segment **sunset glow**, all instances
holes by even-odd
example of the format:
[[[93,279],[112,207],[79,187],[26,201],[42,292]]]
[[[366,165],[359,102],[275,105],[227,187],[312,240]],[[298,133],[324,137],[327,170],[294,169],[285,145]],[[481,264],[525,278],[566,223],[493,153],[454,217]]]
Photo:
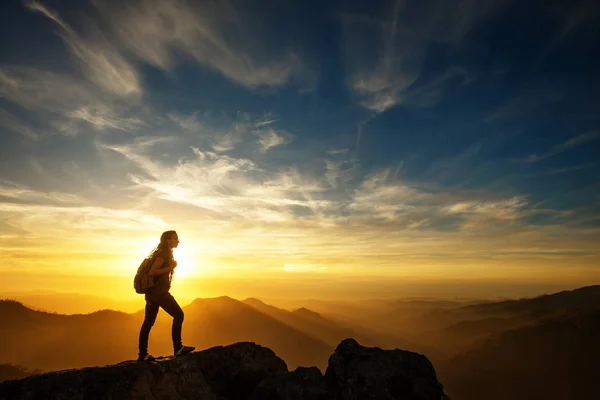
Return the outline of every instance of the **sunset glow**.
[[[502,25],[505,4],[487,8],[477,2],[466,2],[464,15],[425,5],[407,9],[391,4],[367,9],[353,2],[295,12],[296,5],[270,14],[239,3],[158,1],[76,4],[70,9],[55,2],[27,1],[8,6],[0,68],[0,292],[50,290],[99,294],[119,298],[136,297],[130,284],[139,262],[157,245],[162,231],[176,229],[181,240],[173,290],[189,299],[214,295],[282,297],[385,297],[432,294],[490,296],[523,295],[600,283],[600,188],[598,86],[596,77],[600,64],[578,38],[599,39],[587,30],[590,20],[542,14],[560,35],[525,35],[528,23]],[[483,49],[495,45],[496,59]],[[438,14],[446,17],[443,24],[435,21]]]

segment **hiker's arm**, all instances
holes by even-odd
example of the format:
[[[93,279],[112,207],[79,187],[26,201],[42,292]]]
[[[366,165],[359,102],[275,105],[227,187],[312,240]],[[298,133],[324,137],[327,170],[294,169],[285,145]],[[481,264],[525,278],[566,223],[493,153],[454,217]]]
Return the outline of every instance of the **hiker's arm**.
[[[151,267],[150,272],[149,270],[149,275],[154,276],[163,274],[169,272],[175,268],[170,266],[162,267],[164,263],[164,259],[160,257],[157,257]]]

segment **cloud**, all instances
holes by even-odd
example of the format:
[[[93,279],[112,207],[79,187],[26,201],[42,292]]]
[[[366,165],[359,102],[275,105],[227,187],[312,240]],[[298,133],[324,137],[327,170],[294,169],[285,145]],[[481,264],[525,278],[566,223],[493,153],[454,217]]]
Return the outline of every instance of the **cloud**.
[[[294,209],[298,208],[313,212],[318,209],[327,206],[327,202],[314,199],[312,195],[322,190],[320,186],[307,180],[292,170],[268,171],[256,165],[253,161],[243,158],[236,158],[225,155],[193,148],[191,155],[181,158],[174,164],[166,164],[151,157],[152,144],[131,143],[125,146],[103,145],[104,149],[116,151],[134,163],[143,173],[139,174],[133,173],[129,175],[131,180],[138,188],[147,190],[158,198],[203,209],[214,216],[231,217],[254,220],[283,222],[294,218]]]
[[[287,133],[277,132],[273,129],[268,129],[268,130],[257,133],[259,137],[258,142],[260,149],[260,151],[264,153],[273,148],[290,142],[291,138],[291,135]]]
[[[126,131],[134,131],[147,124],[139,118],[134,116],[123,116],[117,115],[113,109],[101,104],[97,104],[94,106],[83,106],[76,110],[67,113],[67,117],[73,120],[80,120],[88,123],[96,128],[101,130],[108,129],[114,129]]]
[[[388,268],[409,260],[413,265],[434,260],[438,264],[499,259],[526,257],[543,257],[561,260],[559,251],[576,249],[590,253],[592,232],[572,237],[557,235],[563,219],[573,219],[574,215],[563,214],[552,225],[536,226],[531,223],[531,216],[554,211],[537,209],[525,196],[427,187],[397,178],[394,166],[361,177],[353,160],[329,160],[321,175],[311,176],[297,168],[259,164],[252,160],[195,148],[176,156],[169,153],[173,148],[181,149],[181,136],[134,138],[126,136],[117,144],[102,144],[101,149],[123,157],[133,164],[128,174],[132,186],[112,189],[141,201],[131,210],[104,207],[87,199],[60,192],[48,192],[3,181],[0,192],[5,195],[0,203],[0,214],[10,237],[15,237],[15,229],[46,238],[75,234],[101,240],[115,233],[133,231],[136,236],[176,225],[206,244],[210,256],[239,255],[242,260],[259,250],[269,265],[289,264],[288,271],[316,272],[326,265],[331,273],[354,264]],[[113,198],[121,207],[122,199]]]
[[[523,210],[528,204],[524,196],[515,196],[510,198],[497,200],[475,201],[470,201],[458,202],[442,208],[442,212],[449,214],[458,214],[467,218],[460,229],[467,230],[482,228],[493,228],[502,225],[498,222],[510,222],[519,220],[528,214]]]
[[[397,220],[399,215],[404,212],[416,209],[417,207],[416,203],[428,196],[426,193],[421,192],[414,188],[403,184],[398,181],[390,182],[391,169],[385,169],[369,175],[368,175],[354,192],[351,203],[347,206],[350,210],[371,217],[392,220]]]
[[[556,88],[548,87],[532,87],[528,88],[511,100],[495,109],[484,118],[484,122],[491,123],[510,120],[527,115],[531,115],[541,110],[545,110],[549,106],[556,104],[564,98],[564,94],[560,93]]]
[[[269,120],[270,119],[266,119],[255,123],[255,126],[258,128],[266,126],[271,124],[277,121],[278,120],[273,119]]]
[[[446,191],[438,189],[426,190],[417,186],[407,184],[396,178],[392,169],[388,168],[366,176],[362,183],[356,188],[347,207],[354,215],[373,220],[396,224],[401,229],[456,230],[476,230],[501,227],[519,221],[528,215],[526,211],[527,199],[523,196],[501,197],[497,195],[490,200],[491,194],[478,194],[465,191]]]
[[[566,141],[557,147],[565,150],[575,146],[589,142],[594,140],[600,136],[600,131],[594,130],[595,131],[590,131],[579,135]]]
[[[597,139],[600,135],[600,131],[593,130],[574,137],[562,143],[558,144],[554,146],[552,151],[540,155],[536,154],[531,154],[525,158],[517,159],[517,161],[527,163],[534,163],[554,156],[562,153],[574,147]]]
[[[116,230],[132,230],[141,231],[149,229],[163,228],[167,225],[161,218],[149,215],[134,209],[123,210],[93,205],[90,200],[75,194],[64,192],[46,191],[4,180],[0,185],[0,213],[3,217],[3,222],[6,226],[10,226],[12,231],[17,231],[25,235],[33,235],[39,237],[46,235],[54,236],[58,234],[70,236],[79,231]]]
[[[5,181],[4,183],[0,182],[0,197],[9,198],[15,200],[26,201],[47,202],[59,204],[85,204],[88,202],[83,198],[76,195],[66,193],[54,192],[46,192],[35,190],[19,184]]]
[[[331,155],[344,154],[348,153],[349,151],[348,147],[343,149],[339,149],[331,150],[327,151],[327,154]]]
[[[79,81],[67,75],[59,74],[30,67],[12,66],[7,66],[0,69],[0,95],[28,109],[41,110],[62,113],[76,109],[83,104],[88,104],[97,101],[93,88],[84,82]]]
[[[449,156],[445,157],[441,157],[431,163],[429,167],[421,173],[426,180],[441,182],[455,179],[460,176],[467,177],[465,173],[474,163],[476,158],[480,153],[485,144],[486,138],[475,143],[473,143]]]
[[[548,56],[555,52],[564,42],[568,37],[580,33],[588,27],[597,24],[600,8],[596,1],[580,1],[562,4],[558,7],[549,7],[548,9],[550,16],[558,25],[553,38],[549,42],[542,50],[540,55],[536,59],[533,65],[536,68],[547,60]],[[587,45],[584,40],[583,46],[593,46],[592,41]]]
[[[538,178],[541,176],[549,175],[553,175],[580,170],[596,166],[600,164],[600,160],[598,161],[589,163],[575,166],[571,167],[558,168],[554,168],[544,171],[529,174],[521,175],[521,177],[526,178]]]
[[[79,34],[54,11],[38,1],[26,1],[25,5],[29,10],[40,13],[61,27],[59,34],[67,44],[71,53],[82,67],[83,77],[79,77],[75,74],[59,73],[26,66],[12,65],[5,65],[0,68],[0,96],[30,110],[39,111],[55,115],[37,115],[47,124],[42,131],[49,134],[51,128],[58,132],[73,135],[81,132],[81,123],[101,131],[115,130],[132,131],[144,125],[141,119],[135,115],[134,109],[138,103],[142,90],[137,72],[121,54],[98,32],[92,30],[92,25],[88,24],[89,33],[86,38]],[[31,133],[25,124],[17,124],[13,118],[10,123],[13,128],[24,134]]]
[[[400,230],[482,230],[522,223],[531,210],[526,197],[459,190],[446,190],[429,186],[411,184],[398,178],[398,167],[381,169],[361,178],[356,160],[324,160],[323,172],[311,175],[294,167],[259,165],[252,159],[191,147],[187,152],[174,156],[156,157],[157,152],[167,155],[166,142],[153,138],[117,145],[104,144],[100,148],[116,152],[132,162],[137,169],[128,174],[134,189],[146,196],[194,207],[201,210],[201,215],[219,220],[236,219],[277,223],[300,221],[325,226],[338,226],[348,223],[372,227],[394,225]]]
[[[19,134],[31,140],[39,140],[39,134],[35,132],[33,127],[18,118],[12,114],[5,110],[0,108],[0,127],[10,130]]]
[[[267,38],[259,38],[258,32],[248,30],[248,23],[229,1],[194,2],[182,0],[162,1],[158,0],[122,2],[113,8],[105,4],[100,7],[115,33],[125,47],[140,59],[165,70],[171,70],[176,63],[176,54],[182,54],[195,60],[199,63],[219,72],[227,78],[244,86],[251,88],[262,86],[281,86],[304,69],[299,56],[293,52],[272,55],[267,51],[269,47],[263,43]]]
[[[61,27],[60,35],[68,45],[72,54],[79,62],[86,76],[93,82],[104,90],[120,96],[138,97],[142,92],[139,76],[134,67],[99,33],[92,35],[91,29],[85,39],[60,18],[58,14],[41,3],[34,0],[29,0],[25,2],[26,7],[33,11],[39,12],[56,23]]]
[[[10,225],[29,232],[33,232],[37,235],[61,233],[67,235],[72,235],[78,231],[111,230],[115,231],[132,230],[143,232],[149,229],[166,228],[167,224],[160,218],[142,213],[136,210],[121,210],[95,206],[58,206],[4,202],[0,202],[0,210],[4,215],[8,215]]]
[[[48,132],[50,127],[55,128],[58,132],[73,135],[80,132],[82,123],[97,130],[110,130],[133,131],[146,124],[136,113],[139,113],[139,107],[127,103],[116,97],[98,91],[94,86],[87,82],[66,74],[61,74],[23,66],[6,66],[0,69],[0,97],[5,98],[29,110],[40,112],[39,116],[47,123],[42,132]],[[12,118],[10,123],[12,127],[22,133],[27,132],[27,126],[23,123],[18,123]]]
[[[238,145],[244,141],[245,137],[251,134],[258,136],[258,143],[260,151],[264,153],[270,149],[287,143],[291,140],[292,135],[285,132],[278,132],[268,126],[276,120],[253,120],[249,115],[243,114],[233,121],[229,121],[225,124],[212,123],[207,116],[207,122],[201,121],[198,117],[198,112],[187,116],[176,113],[168,113],[169,119],[182,129],[185,133],[192,134],[197,138],[204,139],[213,150],[220,153],[231,151]]]
[[[356,160],[352,159],[348,160],[325,160],[326,171],[324,175],[325,181],[333,188],[346,187],[351,180],[357,175],[358,169],[358,164]]]
[[[362,106],[377,113],[383,112],[399,104],[417,107],[430,107],[440,100],[442,91],[451,83],[465,84],[473,79],[470,73],[464,69],[449,65],[443,73],[431,76],[422,76],[421,72],[428,53],[429,46],[433,43],[451,46],[459,45],[467,33],[486,18],[501,3],[496,1],[485,1],[469,0],[461,2],[460,7],[442,0],[432,0],[417,2],[403,2],[398,0],[394,2],[393,7],[386,8],[381,17],[357,17],[353,15],[344,15],[341,20],[345,41],[344,48],[349,86],[360,96]]]
[[[364,98],[360,104],[364,107],[377,113],[381,113],[397,105],[401,104],[410,107],[424,108],[433,106],[440,101],[444,90],[453,83],[464,84],[470,82],[473,78],[471,73],[463,68],[450,67],[443,73],[420,84],[416,72],[412,77],[406,76],[391,77],[384,73],[377,73],[359,78],[353,82],[353,89]]]
[[[192,115],[186,116],[173,112],[167,114],[167,117],[173,122],[180,126],[183,130],[187,132],[196,134],[200,134],[205,133],[206,129],[202,123],[197,119],[196,113],[192,113]]]

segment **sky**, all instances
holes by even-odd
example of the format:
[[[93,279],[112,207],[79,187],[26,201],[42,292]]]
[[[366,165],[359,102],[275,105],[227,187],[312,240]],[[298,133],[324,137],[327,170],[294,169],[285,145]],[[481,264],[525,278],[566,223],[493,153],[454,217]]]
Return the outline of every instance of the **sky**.
[[[269,297],[342,298],[420,296],[525,296],[600,283],[600,41],[600,4],[595,1],[426,0],[418,1],[301,1],[297,0],[191,1],[26,0],[2,2],[0,56],[0,291],[56,290],[131,296],[133,273],[165,230],[176,229],[181,241],[173,290],[189,298],[219,295]]]

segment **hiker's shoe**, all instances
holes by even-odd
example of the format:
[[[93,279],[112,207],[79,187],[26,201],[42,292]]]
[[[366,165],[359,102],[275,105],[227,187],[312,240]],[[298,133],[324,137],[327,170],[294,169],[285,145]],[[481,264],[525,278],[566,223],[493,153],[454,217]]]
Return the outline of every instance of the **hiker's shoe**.
[[[138,360],[136,361],[153,361],[157,359],[151,355],[147,354],[142,354],[138,356]]]
[[[179,356],[192,352],[195,348],[196,347],[190,346],[182,346],[174,352],[175,357],[176,356]]]

